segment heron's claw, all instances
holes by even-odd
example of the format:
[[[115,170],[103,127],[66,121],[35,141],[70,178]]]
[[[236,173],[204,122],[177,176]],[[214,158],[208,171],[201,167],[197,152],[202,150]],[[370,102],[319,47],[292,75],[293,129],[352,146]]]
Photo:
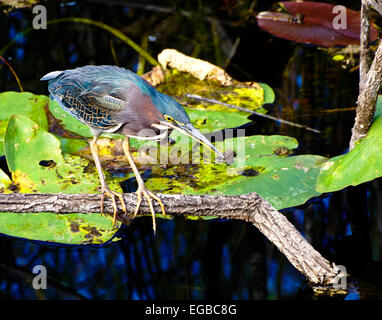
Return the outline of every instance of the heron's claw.
[[[121,203],[122,207],[122,209],[125,215],[127,214],[127,207],[124,199],[123,194],[111,190],[107,187],[103,187],[101,193],[101,214],[104,214],[104,204],[105,196],[108,196],[112,201],[113,209],[114,213],[113,218],[113,222],[112,226],[114,227],[116,223],[116,220],[118,209],[116,198],[117,197],[118,197]]]
[[[153,199],[157,201],[161,207],[162,213],[164,216],[166,215],[164,206],[160,198],[156,195],[150,191],[143,185],[144,186],[139,186],[137,192],[136,190],[137,198],[137,202],[133,217],[135,217],[137,214],[139,210],[140,206],[142,202],[142,195],[145,197],[148,202],[152,216],[153,222],[153,226],[154,234],[156,231],[156,216],[155,211],[153,205]]]

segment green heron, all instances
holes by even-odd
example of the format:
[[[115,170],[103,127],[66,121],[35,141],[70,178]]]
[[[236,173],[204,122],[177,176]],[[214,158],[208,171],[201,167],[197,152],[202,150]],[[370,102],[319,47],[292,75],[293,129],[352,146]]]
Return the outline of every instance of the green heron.
[[[115,66],[86,66],[69,70],[49,72],[40,80],[49,80],[48,89],[52,97],[67,112],[89,127],[93,135],[90,147],[100,180],[102,193],[101,204],[101,211],[103,215],[105,195],[111,198],[114,212],[113,225],[115,224],[118,208],[116,198],[120,199],[123,211],[127,214],[126,204],[121,193],[113,191],[107,186],[98,155],[97,140],[100,134],[107,132],[119,133],[125,136],[123,143],[123,149],[138,183],[137,196],[137,202],[134,213],[134,218],[139,210],[143,195],[148,202],[153,219],[153,228],[155,233],[156,226],[153,199],[159,203],[163,214],[165,214],[164,206],[159,197],[147,189],[130,152],[129,137],[145,140],[160,140],[167,137],[169,130],[174,129],[188,135],[217,153],[223,159],[223,155],[192,125],[187,114],[181,105],[169,96],[161,93],[145,80],[129,70]]]

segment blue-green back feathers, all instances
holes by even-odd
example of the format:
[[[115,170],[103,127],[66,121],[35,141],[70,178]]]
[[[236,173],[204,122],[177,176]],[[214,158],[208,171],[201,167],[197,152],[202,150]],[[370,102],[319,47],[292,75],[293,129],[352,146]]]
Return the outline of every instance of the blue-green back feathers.
[[[159,111],[163,115],[169,115],[180,123],[191,123],[182,106],[170,97],[159,92],[150,84],[134,73],[126,69],[115,66],[86,66],[70,70],[50,72],[40,80],[49,80],[48,88],[53,98],[68,112],[93,129],[101,131],[115,131],[125,123],[131,123],[140,119],[143,121],[142,127],[150,125],[149,122],[158,119],[149,119],[139,112],[147,112],[151,107],[152,114]]]

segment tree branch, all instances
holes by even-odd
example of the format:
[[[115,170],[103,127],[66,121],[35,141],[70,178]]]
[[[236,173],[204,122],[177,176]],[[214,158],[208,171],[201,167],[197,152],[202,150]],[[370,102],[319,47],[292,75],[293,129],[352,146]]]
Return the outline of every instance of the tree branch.
[[[287,219],[284,215],[280,213],[265,200],[255,193],[245,195],[235,196],[222,196],[172,195],[158,194],[166,208],[167,214],[189,216],[213,216],[223,219],[236,219],[250,222],[264,234],[312,284],[319,284],[328,285],[334,283],[339,269],[333,264],[333,266],[310,245]],[[14,193],[10,194],[0,194],[0,212],[22,212],[26,213],[49,212],[64,214],[76,212],[81,213],[89,213],[99,212],[101,196],[100,194],[27,194]],[[137,198],[135,194],[124,194],[128,212],[133,212],[135,207]],[[140,209],[140,215],[151,214],[147,203],[143,202]],[[110,199],[105,199],[105,213],[112,214],[113,210]],[[131,216],[124,217],[120,214],[117,219],[127,224],[131,222]],[[155,210],[160,210],[159,206],[155,206]]]
[[[374,8],[378,13],[382,15],[382,1],[380,0],[370,0],[368,1],[370,5],[370,6]]]
[[[352,136],[350,141],[349,150],[353,149],[357,141],[365,137],[370,127],[374,116],[378,94],[382,81],[382,42],[380,42],[372,63],[370,67],[369,37],[370,21],[370,8],[368,0],[362,0],[362,4],[361,13],[362,17],[361,24],[361,34],[360,39],[361,43],[360,50],[360,73],[359,94],[357,104],[355,124],[352,129]]]
[[[360,46],[360,79],[359,84],[360,90],[365,83],[367,78],[367,74],[369,70],[371,60],[369,47],[370,37],[370,19],[369,21],[370,13],[370,9],[368,4],[362,1],[361,8],[361,23]]]

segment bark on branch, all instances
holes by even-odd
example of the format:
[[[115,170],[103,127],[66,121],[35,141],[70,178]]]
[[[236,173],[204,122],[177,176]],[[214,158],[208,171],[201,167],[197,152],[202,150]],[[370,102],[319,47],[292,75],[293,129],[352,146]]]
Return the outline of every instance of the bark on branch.
[[[224,219],[237,219],[250,222],[264,234],[312,284],[329,285],[335,283],[338,269],[334,264],[332,265],[315,250],[303,237],[287,219],[284,215],[280,213],[265,200],[255,193],[245,195],[235,196],[212,196],[170,195],[158,194],[166,208],[167,214],[189,216],[214,216]],[[24,194],[14,193],[12,194],[0,194],[0,212],[22,212],[26,213],[49,212],[64,214],[76,212],[89,214],[100,211],[101,194]],[[128,212],[133,212],[136,204],[136,194],[123,194],[127,205]],[[105,213],[113,214],[112,205],[110,199],[105,199]],[[140,211],[140,215],[151,214],[147,203],[143,202]],[[125,217],[119,215],[118,219],[128,224],[131,220],[131,216]],[[154,208],[160,213],[159,206]]]
[[[382,81],[382,44],[381,40],[370,67],[369,34],[370,26],[370,4],[368,0],[362,0],[361,15],[360,57],[360,71],[359,94],[357,104],[355,123],[352,130],[352,136],[350,142],[349,148],[351,151],[354,147],[356,142],[362,138],[365,137],[371,125],[374,116],[378,94]]]

